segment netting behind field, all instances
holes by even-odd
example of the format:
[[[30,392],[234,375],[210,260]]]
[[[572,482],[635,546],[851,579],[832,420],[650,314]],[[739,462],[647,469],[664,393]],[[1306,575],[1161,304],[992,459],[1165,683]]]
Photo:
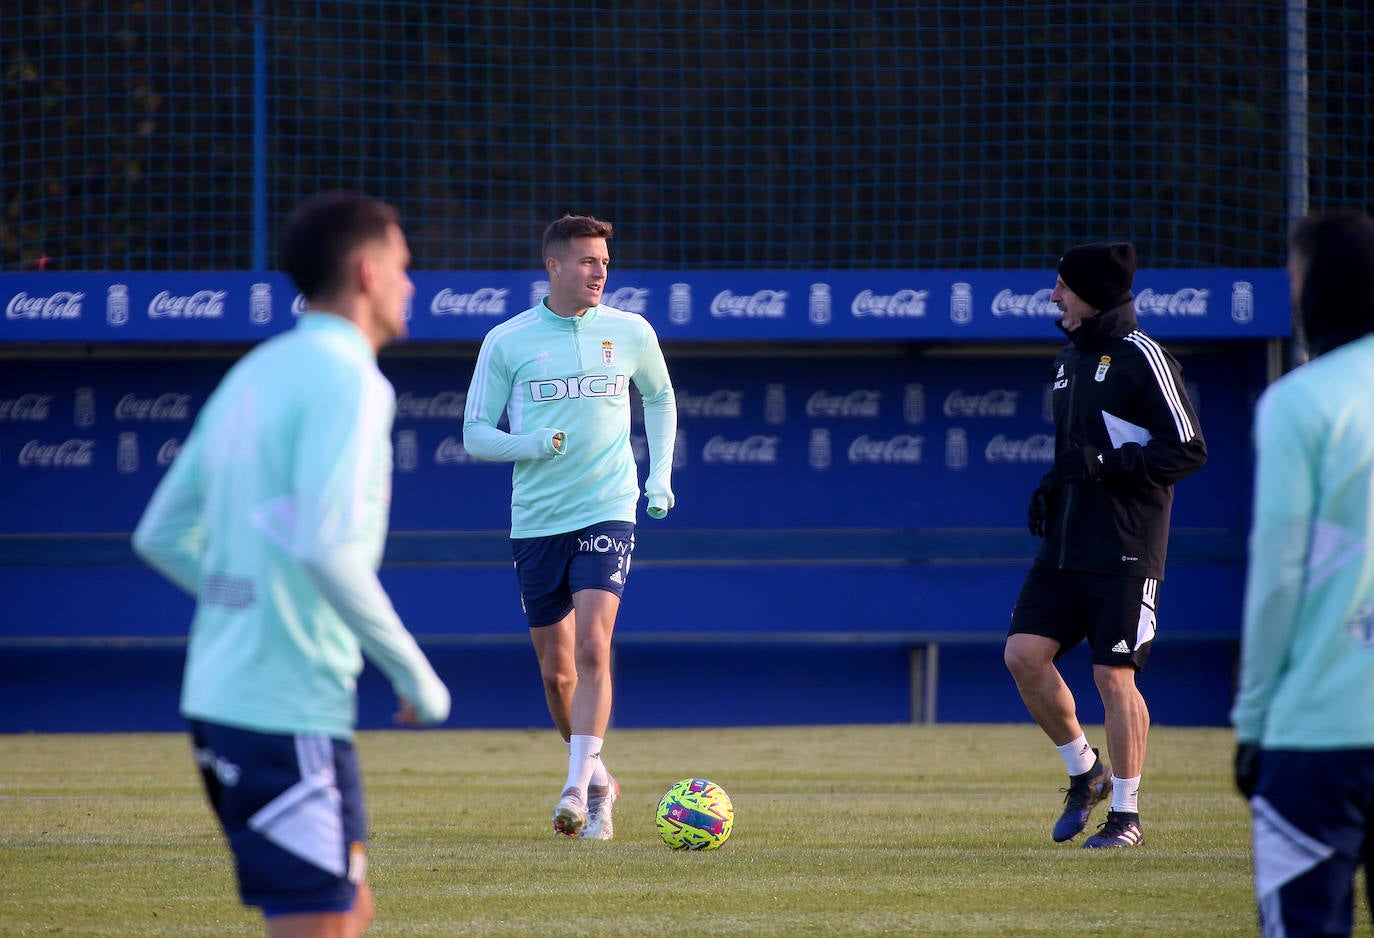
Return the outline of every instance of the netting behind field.
[[[356,189],[391,200],[402,210],[417,267],[433,269],[529,269],[545,223],[566,211],[595,214],[617,223],[616,263],[646,269],[719,268],[844,269],[1045,267],[1071,242],[1129,236],[1149,267],[1279,266],[1294,207],[1368,204],[1374,53],[1363,5],[1338,2],[1303,16],[1279,0],[1175,2],[854,2],[758,0],[569,5],[538,2],[256,1],[200,0],[195,3],[13,0],[0,27],[0,240],[2,269],[211,269],[271,267],[279,221],[298,199],[323,189]]]

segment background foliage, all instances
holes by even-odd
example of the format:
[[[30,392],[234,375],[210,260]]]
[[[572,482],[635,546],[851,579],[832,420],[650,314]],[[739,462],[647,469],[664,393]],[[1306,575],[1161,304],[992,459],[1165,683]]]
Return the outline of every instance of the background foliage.
[[[1374,45],[1362,5],[1318,4],[1290,32],[1286,0],[1174,2],[834,2],[761,0],[571,5],[515,0],[463,4],[393,0],[196,0],[12,0],[0,36],[0,268],[218,269],[255,267],[255,244],[270,263],[272,234],[295,201],[322,188],[362,189],[402,208],[418,266],[451,269],[529,268],[543,224],[565,211],[595,213],[619,225],[618,263],[638,268],[911,268],[1043,267],[1075,240],[1131,236],[1150,266],[1281,266],[1294,186],[1306,183],[1313,206],[1367,203]],[[1296,141],[1311,150],[1310,174],[1294,177],[1287,155]],[[1288,136],[1294,107],[1308,110],[1306,140]],[[1307,70],[1296,74],[1287,53],[1296,39],[1307,46]],[[1294,78],[1305,80],[1311,95],[1290,97]]]

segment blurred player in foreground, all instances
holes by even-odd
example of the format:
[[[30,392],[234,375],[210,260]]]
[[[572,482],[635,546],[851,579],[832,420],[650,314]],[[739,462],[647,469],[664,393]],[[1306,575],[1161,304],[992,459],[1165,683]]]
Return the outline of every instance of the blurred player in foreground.
[[[674,393],[655,331],[642,316],[600,305],[608,274],[611,224],[586,216],[565,216],[548,225],[541,244],[550,294],[539,304],[492,328],[482,343],[466,400],[464,446],[476,458],[514,462],[511,539],[522,604],[539,664],[549,711],[569,748],[568,776],[552,816],[556,833],[605,840],[613,836],[612,809],[620,788],[600,758],[612,706],[611,641],[634,547],[639,482],[630,440],[630,382],[642,394],[649,463],[645,490],[650,518],[663,518],[674,503],[670,480],[677,417]],[[504,413],[510,430],[497,428]]]
[[[1353,880],[1363,862],[1367,900],[1374,904],[1374,685],[1374,368],[1374,224],[1361,213],[1336,213],[1306,217],[1295,225],[1290,240],[1289,269],[1296,323],[1308,344],[1311,361],[1276,381],[1260,396],[1253,424],[1257,462],[1245,601],[1240,686],[1231,716],[1237,732],[1236,784],[1252,808],[1255,883],[1263,935],[1350,935],[1352,928]]]
[[[375,914],[366,874],[364,797],[353,737],[357,709],[355,683],[366,655],[390,680],[400,700],[397,722],[416,725],[443,722],[449,713],[451,696],[394,610],[377,576],[389,520],[394,390],[377,368],[376,351],[405,333],[404,311],[413,290],[408,274],[409,252],[395,211],[384,203],[353,196],[328,196],[305,202],[289,219],[281,236],[280,263],[310,304],[294,328],[261,344],[235,365],[209,397],[181,453],[155,491],[133,536],[134,549],[154,568],[196,598],[181,699],[207,793],[233,852],[243,902],[261,908],[269,937],[312,938],[360,935]]]
[[[1136,673],[1146,665],[1155,632],[1159,582],[1164,575],[1174,484],[1202,467],[1208,453],[1176,359],[1139,328],[1131,290],[1136,267],[1136,249],[1127,241],[1074,246],[1061,258],[1052,299],[1064,314],[1057,324],[1070,340],[1055,359],[1052,392],[1056,461],[1032,494],[1027,518],[1031,533],[1044,538],[1013,610],[1004,657],[1027,709],[1061,754],[1070,777],[1063,810],[1051,834],[1060,843],[1082,832],[1096,803],[1111,796],[1108,819],[1082,846],[1090,848],[1134,847],[1144,841],[1137,802],[1149,730],[1149,711],[1136,683]],[[1102,763],[1078,722],[1075,701],[1054,661],[1086,638],[1091,648],[1094,680],[1103,703],[1111,771]]]

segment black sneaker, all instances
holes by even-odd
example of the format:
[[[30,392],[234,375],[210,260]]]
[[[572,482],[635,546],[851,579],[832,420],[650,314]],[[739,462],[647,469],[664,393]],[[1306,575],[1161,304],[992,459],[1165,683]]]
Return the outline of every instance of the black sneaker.
[[[1066,792],[1063,812],[1055,824],[1052,835],[1054,842],[1063,842],[1071,839],[1083,831],[1087,824],[1093,807],[1110,796],[1112,789],[1110,772],[1097,757],[1099,751],[1094,748],[1095,762],[1092,769],[1080,775],[1070,777],[1070,787],[1060,790]]]
[[[1085,840],[1083,848],[1100,848],[1133,847],[1141,845],[1144,839],[1138,813],[1130,813],[1109,811],[1107,820],[1099,828],[1097,832]]]

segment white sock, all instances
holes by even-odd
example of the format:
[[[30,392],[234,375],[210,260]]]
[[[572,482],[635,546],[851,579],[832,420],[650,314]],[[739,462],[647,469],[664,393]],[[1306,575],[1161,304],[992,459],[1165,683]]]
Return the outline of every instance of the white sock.
[[[594,768],[592,776],[590,780],[590,785],[601,787],[609,786],[610,782],[610,775],[606,769],[599,751],[593,760],[594,764]]]
[[[593,775],[596,765],[600,760],[599,756],[603,741],[600,737],[573,734],[570,741],[569,771],[564,788],[576,787],[585,797],[588,785]]]
[[[1097,760],[1097,756],[1088,742],[1085,734],[1080,733],[1077,738],[1064,745],[1056,747],[1064,761],[1067,771],[1070,776],[1082,775],[1092,769]]]
[[[1114,774],[1112,778],[1113,787],[1110,810],[1122,813],[1138,814],[1138,794],[1141,776],[1125,779],[1117,778]]]
[[[595,767],[589,784],[601,787],[609,786],[610,782],[610,776],[607,770],[605,769],[604,764],[598,753],[595,759]],[[565,740],[565,746],[567,746],[571,756],[571,743]]]

